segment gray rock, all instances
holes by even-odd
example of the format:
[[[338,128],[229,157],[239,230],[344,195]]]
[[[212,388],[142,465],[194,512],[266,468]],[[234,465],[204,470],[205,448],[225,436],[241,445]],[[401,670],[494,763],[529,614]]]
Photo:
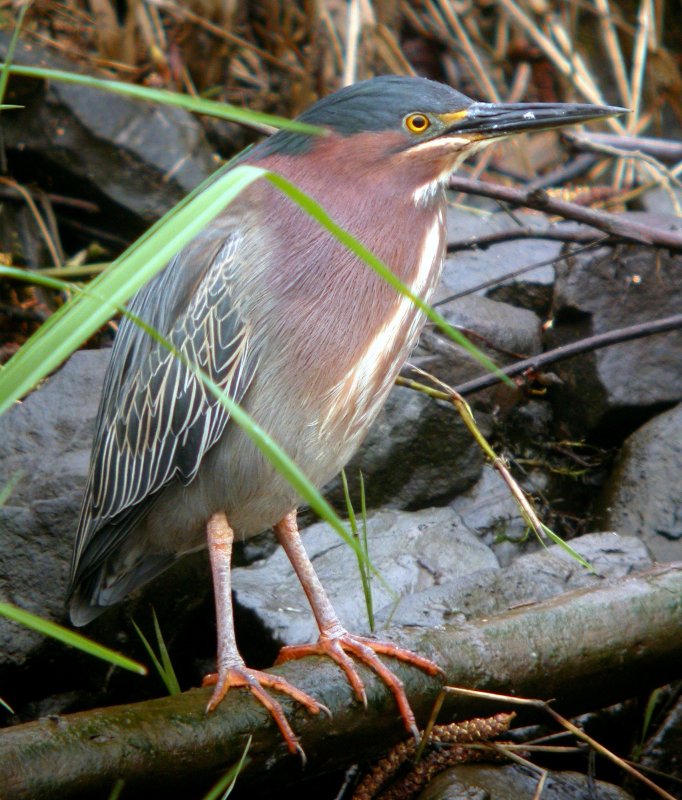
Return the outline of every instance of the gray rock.
[[[443,284],[448,293],[460,292],[492,280],[503,278],[513,271],[558,257],[561,252],[562,243],[546,240],[517,239],[493,245],[485,249],[461,250],[448,257],[444,267]],[[448,227],[448,242],[457,242],[492,233],[512,229],[520,224],[525,227],[540,228],[548,227],[545,216],[523,212],[515,212],[514,219],[507,213],[471,212],[452,206],[448,209],[447,223]],[[516,278],[504,279],[503,283],[520,285],[527,283],[550,287],[554,280],[553,266],[543,266]],[[487,294],[490,289],[480,289],[478,294]]]
[[[0,598],[49,619],[64,620],[64,594],[82,494],[88,469],[90,446],[101,386],[109,355],[109,351],[82,351],[75,354],[60,371],[22,402],[0,417],[0,486],[12,486],[11,493],[0,510]],[[10,623],[0,617],[0,666],[9,663],[20,664],[43,639],[39,634]]]
[[[138,101],[107,92],[55,81],[48,83],[13,77],[7,98],[24,106],[3,118],[4,145],[7,149],[20,152],[23,159],[33,159],[49,172],[61,176],[60,187],[75,183],[99,204],[106,201],[136,217],[137,224],[147,225],[157,219],[216,169],[216,163],[199,121],[183,109]],[[35,43],[20,42],[14,58],[17,63],[46,66],[57,69],[74,71],[74,64]],[[0,57],[4,57],[9,36],[4,33],[0,35]]]
[[[540,319],[531,311],[485,297],[470,295],[437,307],[439,312],[454,328],[463,329],[465,336],[470,332],[477,335],[467,337],[497,364],[504,365],[516,360],[512,353],[523,357],[539,353],[542,349]],[[486,368],[464,348],[457,344],[433,325],[429,323],[425,328],[411,362],[433,374],[450,385],[455,386],[486,373]],[[441,287],[438,296],[444,295]],[[407,371],[407,377],[414,377]]]
[[[368,508],[382,507],[412,509],[448,500],[469,486],[477,479],[483,464],[483,455],[452,406],[435,401],[425,395],[403,387],[395,387],[369,432],[362,447],[345,468],[354,507],[359,510],[359,470],[363,474]],[[340,478],[335,478],[324,490],[325,495],[340,510],[346,509]],[[490,431],[483,417],[481,423],[484,432]]]
[[[682,404],[655,417],[630,436],[623,445],[599,503],[603,521],[606,526],[642,538],[657,561],[671,561],[682,560]]]
[[[495,469],[487,463],[483,469],[480,478],[476,484],[453,500],[450,506],[457,515],[462,525],[482,539],[495,553],[502,566],[506,566],[522,553],[538,549],[540,545],[535,536],[527,534],[527,526],[520,514],[518,506],[511,495],[509,489]]]
[[[372,579],[373,606],[386,620],[398,597],[436,585],[445,576],[463,575],[497,568],[497,562],[491,551],[474,536],[457,524],[456,518],[448,508],[440,508],[411,513],[392,511],[381,511],[368,517],[369,558],[386,583]],[[236,604],[242,612],[248,611],[251,618],[257,618],[267,635],[278,644],[295,644],[317,639],[317,630],[304,593],[283,551],[279,547],[274,554],[261,563],[233,570],[233,588]],[[355,633],[368,632],[369,628],[357,561],[351,549],[322,522],[303,532],[304,544],[343,624]]]
[[[512,351],[519,354],[530,355],[540,352],[542,348],[542,343],[539,317],[531,311],[485,297],[473,295],[464,297],[440,307],[439,310],[449,323],[456,327],[472,330],[491,345],[502,350]]]
[[[682,256],[644,246],[620,245],[583,253],[558,264],[555,288],[555,324],[548,336],[549,345],[554,346],[625,326],[654,320],[678,313],[682,305]],[[573,358],[556,365],[556,371],[565,383],[556,394],[556,408],[573,432],[580,433],[603,426],[606,430],[621,429],[643,419],[659,404],[678,402],[682,397],[682,331],[678,330],[623,343]],[[682,219],[633,213],[622,217],[682,232]]]
[[[464,764],[447,770],[435,777],[419,795],[419,800],[511,800],[534,800],[537,796],[538,783],[541,776],[539,772],[517,765]],[[576,772],[562,771],[548,771],[542,790],[542,800],[584,800],[588,797],[598,800],[633,800],[632,796],[619,787]]]
[[[591,564],[596,572],[591,572],[582,566],[561,547],[555,546],[519,558],[511,565],[502,569],[484,569],[472,574],[464,574],[427,588],[419,593],[402,598],[391,617],[391,624],[426,627],[436,626],[460,617],[471,619],[490,616],[501,613],[516,605],[535,603],[573,589],[596,585],[605,578],[617,579],[650,566],[651,560],[644,545],[636,537],[627,537],[607,532],[590,534],[571,540],[570,545]],[[385,616],[378,614],[378,620],[383,621]]]

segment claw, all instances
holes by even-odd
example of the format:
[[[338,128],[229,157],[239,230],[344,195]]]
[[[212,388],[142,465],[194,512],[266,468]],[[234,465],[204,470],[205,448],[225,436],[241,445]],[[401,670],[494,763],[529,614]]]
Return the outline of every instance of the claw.
[[[378,658],[377,654],[390,656],[408,664],[415,666],[431,675],[443,674],[442,670],[430,660],[390,643],[378,641],[345,632],[332,637],[321,635],[317,643],[283,647],[275,663],[279,664],[311,655],[324,655],[330,657],[343,671],[356,696],[367,707],[365,687],[351,656],[372,669],[392,692],[406,728],[411,734],[418,738],[418,733],[415,719],[401,680]]]
[[[234,666],[223,671],[206,675],[202,682],[202,686],[216,686],[207,707],[209,713],[215,710],[225,697],[230,688],[237,687],[247,688],[271,715],[278,727],[291,753],[300,755],[305,764],[305,755],[297,738],[287,720],[281,705],[264,688],[272,689],[287,695],[304,706],[313,715],[321,711],[331,716],[329,709],[304,692],[297,688],[281,677],[242,666]]]

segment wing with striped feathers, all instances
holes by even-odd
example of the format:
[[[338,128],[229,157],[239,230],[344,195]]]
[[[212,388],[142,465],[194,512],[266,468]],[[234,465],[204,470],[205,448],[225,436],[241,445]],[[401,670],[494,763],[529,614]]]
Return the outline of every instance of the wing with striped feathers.
[[[186,484],[193,480],[207,451],[218,441],[230,417],[227,411],[183,362],[131,320],[123,319],[117,336],[103,389],[93,447],[90,470],[72,562],[71,591],[86,577],[96,571],[153,503],[157,491],[176,478]],[[240,401],[254,373],[256,358],[250,347],[250,333],[233,294],[235,273],[239,266],[239,234],[223,230],[220,237],[203,236],[193,242],[135,296],[129,310],[165,337],[188,362],[200,368],[234,399]]]

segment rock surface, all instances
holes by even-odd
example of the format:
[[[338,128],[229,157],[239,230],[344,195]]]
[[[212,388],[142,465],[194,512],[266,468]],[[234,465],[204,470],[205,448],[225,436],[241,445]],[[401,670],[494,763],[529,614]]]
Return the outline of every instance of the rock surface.
[[[509,566],[501,569],[485,569],[456,576],[443,575],[440,582],[416,594],[403,597],[395,609],[391,609],[391,625],[433,627],[458,617],[469,619],[493,616],[514,606],[535,603],[571,590],[598,584],[605,579],[617,579],[651,566],[651,560],[644,545],[638,539],[606,532],[585,535],[572,540],[570,545],[591,564],[596,572],[591,572],[582,566],[562,548],[556,545],[521,557]],[[387,617],[384,611],[376,615],[382,623]]]
[[[12,486],[11,493],[0,510],[0,598],[51,620],[65,619],[64,594],[81,500],[88,468],[90,446],[101,386],[109,355],[108,351],[80,351],[69,360],[64,367],[22,402],[0,417],[0,486]],[[0,666],[9,663],[21,664],[42,641],[41,635],[26,628],[13,625],[0,616]]]
[[[65,195],[74,187],[114,215],[119,225],[125,222],[140,229],[155,221],[218,167],[199,120],[183,109],[144,102],[103,91],[56,81],[46,82],[13,77],[7,100],[26,106],[3,117],[4,146],[34,170],[33,179],[40,174],[53,181],[59,175],[59,191]],[[20,42],[14,57],[16,63],[73,71],[74,64],[39,45]],[[4,58],[10,36],[0,33],[0,57]]]
[[[408,594],[421,592],[454,575],[464,575],[497,568],[497,562],[492,552],[474,535],[457,524],[457,518],[447,507],[410,513],[386,510],[370,515],[367,521],[369,558],[384,580],[372,579],[372,590],[375,613],[383,609],[387,618],[399,598]],[[314,641],[317,637],[317,629],[304,593],[282,549],[278,548],[265,562],[233,570],[233,588],[236,605],[263,627],[262,636],[282,645]],[[303,534],[304,545],[343,624],[353,632],[368,633],[369,629],[357,561],[353,552],[325,523],[319,523],[308,528]]]
[[[368,509],[383,506],[390,508],[414,509],[448,500],[475,482],[482,468],[483,456],[451,404],[438,403],[425,395],[406,388],[394,387],[361,447],[345,468],[351,498],[357,511],[360,497],[359,470],[363,475]],[[337,476],[323,491],[344,516],[346,507],[341,481]],[[483,419],[483,430],[490,430]]]
[[[510,273],[533,264],[549,261],[560,256],[562,243],[549,240],[516,239],[492,245],[484,249],[460,250],[448,256],[444,268],[443,289],[451,293],[461,292],[494,280],[504,279],[502,283],[514,288],[513,295],[517,300],[527,296],[527,285],[551,287],[554,280],[554,271],[551,265],[545,265],[517,277],[507,278]],[[448,243],[466,241],[472,238],[512,229],[518,225],[531,228],[547,228],[547,221],[544,217],[523,211],[516,213],[514,218],[503,212],[478,211],[474,212],[451,205],[448,209]],[[477,289],[477,294],[489,294],[491,287]]]
[[[467,764],[451,768],[437,776],[419,795],[419,800],[511,800],[536,800],[540,773],[518,765],[502,766]],[[631,795],[615,785],[595,780],[577,772],[559,771],[550,771],[542,788],[542,800],[583,800],[589,796],[603,800],[634,800]]]
[[[621,245],[582,253],[559,263],[554,293],[554,328],[548,335],[548,342],[554,347],[584,337],[639,323],[651,321],[678,313],[682,307],[682,256],[639,245]],[[682,331],[678,330],[611,346],[594,352],[578,356],[556,365],[556,371],[565,383],[554,395],[557,411],[572,431],[582,433],[602,428],[615,437],[632,430],[664,404],[678,403],[682,396]],[[624,217],[682,232],[682,220],[672,217],[662,218],[634,212]]]
[[[625,534],[637,536],[646,544],[657,561],[682,561],[682,404],[677,406],[655,417],[630,436],[624,443],[599,503],[604,524]]]

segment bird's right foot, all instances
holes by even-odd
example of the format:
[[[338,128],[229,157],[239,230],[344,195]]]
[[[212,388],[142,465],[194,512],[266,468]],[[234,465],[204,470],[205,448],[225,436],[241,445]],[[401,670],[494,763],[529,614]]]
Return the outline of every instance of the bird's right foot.
[[[207,674],[202,681],[202,686],[216,686],[207,707],[207,712],[213,712],[225,697],[229,689],[233,687],[247,688],[268,711],[277,725],[291,753],[299,753],[304,759],[304,755],[298,740],[287,720],[281,705],[265,689],[271,689],[287,695],[304,706],[311,714],[318,714],[321,710],[330,715],[329,711],[325,706],[303,691],[298,689],[280,676],[248,668],[244,665],[236,665],[216,673]]]

